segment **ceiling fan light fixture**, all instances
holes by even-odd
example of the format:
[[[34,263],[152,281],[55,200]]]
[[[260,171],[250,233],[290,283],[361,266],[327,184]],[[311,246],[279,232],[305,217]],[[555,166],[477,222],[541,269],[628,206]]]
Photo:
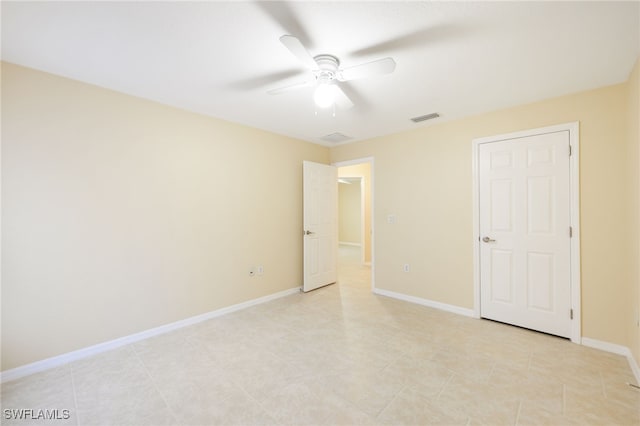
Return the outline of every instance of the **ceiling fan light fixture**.
[[[335,101],[335,89],[333,85],[329,83],[320,83],[315,90],[314,95],[314,101],[316,105],[320,108],[327,108],[333,105]]]
[[[333,116],[335,117],[335,106],[346,109],[353,107],[353,103],[342,89],[338,83],[340,83],[371,76],[386,74],[393,72],[396,65],[394,60],[389,57],[345,68],[340,68],[340,60],[335,56],[328,54],[311,55],[299,39],[291,35],[284,35],[280,37],[280,42],[312,72],[317,86],[314,92],[314,102],[318,108],[326,109],[333,106]],[[274,95],[313,84],[313,82],[303,82],[269,90],[268,93]],[[319,111],[315,110],[316,116]]]

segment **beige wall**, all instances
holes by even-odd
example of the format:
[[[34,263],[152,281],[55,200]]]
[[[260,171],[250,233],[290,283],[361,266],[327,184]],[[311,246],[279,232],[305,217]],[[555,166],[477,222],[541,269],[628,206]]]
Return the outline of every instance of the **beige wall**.
[[[471,139],[580,120],[581,165],[582,318],[583,336],[631,347],[640,359],[640,336],[634,320],[640,301],[638,203],[639,199],[638,64],[627,83],[455,121],[420,127],[416,130],[332,148],[331,153],[325,148],[149,102],[74,81],[2,63],[2,370],[14,367],[300,285],[302,277],[301,210],[301,161],[308,160],[326,163],[373,156],[376,162],[376,287],[467,308],[473,308],[471,188]],[[264,264],[265,276],[249,278],[248,266]],[[386,223],[387,214],[396,214],[397,224]],[[412,264],[410,274],[401,271],[404,263]]]
[[[302,279],[302,160],[328,163],[327,148],[191,113],[3,62],[2,71],[2,371],[11,368],[301,285]],[[264,276],[249,277],[250,265],[264,264]]]
[[[350,184],[339,183],[338,187],[339,191],[339,241],[344,243],[361,244],[362,220],[361,201],[361,187],[360,182],[354,181]]]
[[[628,198],[630,203],[629,214],[629,227],[630,243],[628,260],[631,268],[630,275],[630,295],[628,302],[630,308],[628,321],[629,337],[629,345],[639,365],[640,363],[640,239],[640,114],[640,58],[636,63],[628,81],[628,151],[627,155],[629,176],[629,183]]]
[[[627,133],[627,86],[622,84],[453,121],[419,127],[415,130],[331,148],[331,162],[375,156],[375,254],[376,287],[465,308],[473,308],[472,210],[471,141],[475,138],[576,121],[580,122],[582,294],[582,324],[583,336],[622,345],[628,346],[630,260],[624,253],[629,244],[626,192],[628,179],[626,151]],[[385,218],[392,213],[397,217],[397,224],[388,224]],[[411,264],[411,273],[404,273],[401,266],[406,263]]]
[[[372,168],[369,162],[339,167],[338,172],[338,177],[362,177],[364,184],[364,254],[364,261],[368,263],[371,262],[372,250]]]

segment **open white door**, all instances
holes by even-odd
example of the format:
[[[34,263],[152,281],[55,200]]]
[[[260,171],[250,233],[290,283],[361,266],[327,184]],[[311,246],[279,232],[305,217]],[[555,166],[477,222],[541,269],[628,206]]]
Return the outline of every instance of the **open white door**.
[[[303,230],[304,268],[303,291],[307,292],[329,284],[335,283],[337,279],[337,257],[338,235],[337,220],[338,216],[337,167],[305,161],[303,161]]]

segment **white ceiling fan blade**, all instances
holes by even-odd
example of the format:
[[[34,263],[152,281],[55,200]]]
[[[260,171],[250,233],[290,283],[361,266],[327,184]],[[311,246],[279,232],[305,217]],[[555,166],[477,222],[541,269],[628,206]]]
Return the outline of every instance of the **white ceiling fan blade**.
[[[280,37],[281,43],[295,56],[306,66],[310,69],[313,70],[317,69],[318,67],[316,62],[303,45],[298,38],[290,35],[284,35]]]
[[[303,88],[311,85],[315,82],[311,81],[305,81],[303,82],[297,83],[273,89],[267,91],[267,93],[271,95],[275,95]]]
[[[337,77],[339,81],[347,81],[372,76],[386,74],[393,72],[395,69],[396,63],[391,57],[378,60],[347,68],[340,71]]]
[[[342,109],[347,109],[351,108],[355,105],[351,100],[345,93],[338,85],[334,85],[334,90],[335,98],[334,98],[336,105]]]

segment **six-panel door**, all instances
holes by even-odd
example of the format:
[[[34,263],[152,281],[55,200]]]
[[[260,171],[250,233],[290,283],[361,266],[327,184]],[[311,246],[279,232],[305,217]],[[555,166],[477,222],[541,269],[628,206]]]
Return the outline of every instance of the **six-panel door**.
[[[561,131],[508,140],[479,144],[480,270],[481,316],[487,318],[569,338],[571,331],[570,308],[571,304],[570,249],[569,228],[570,224],[569,131]]]
[[[303,238],[304,264],[303,291],[307,292],[331,283],[335,283],[337,279],[338,216],[337,171],[336,167],[312,162],[303,161]]]

